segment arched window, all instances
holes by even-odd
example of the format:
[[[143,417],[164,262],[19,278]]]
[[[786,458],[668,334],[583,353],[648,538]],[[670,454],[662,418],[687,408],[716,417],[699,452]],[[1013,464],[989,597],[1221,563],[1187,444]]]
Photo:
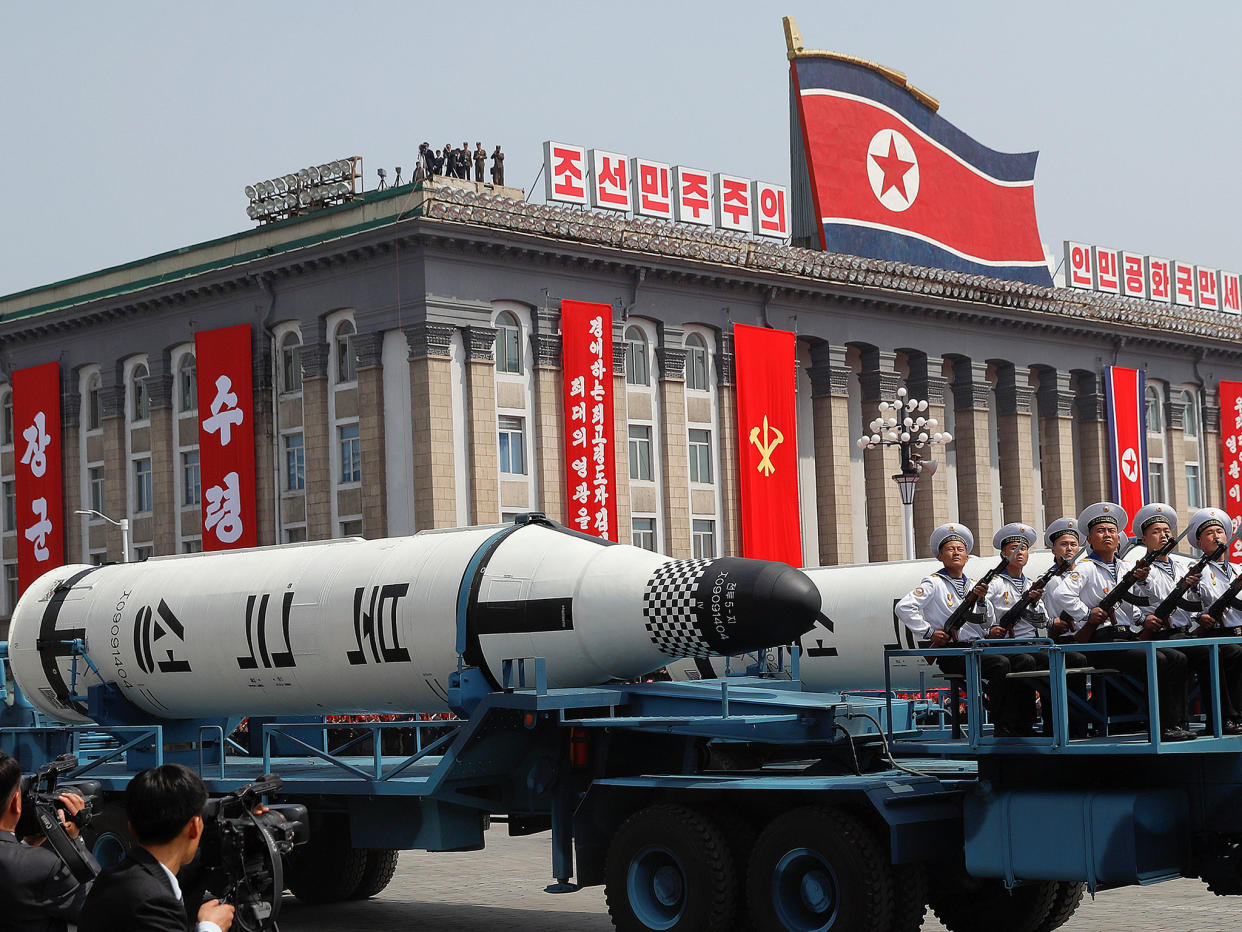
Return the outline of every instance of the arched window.
[[[631,326],[625,331],[626,353],[626,384],[647,386],[650,382],[648,344],[646,336],[640,328]]]
[[[356,380],[356,357],[353,338],[356,330],[352,321],[347,319],[341,321],[336,332],[335,343],[337,374],[337,383],[352,382]]]
[[[686,337],[686,385],[687,389],[706,392],[709,388],[708,374],[709,370],[707,345],[702,336],[696,333],[692,333]]]
[[[496,319],[496,368],[498,372],[518,373],[522,371],[520,338],[521,334],[520,324],[513,314],[507,311],[499,314]]]
[[[2,416],[0,426],[0,446],[8,446],[13,444],[14,438],[14,421],[12,395],[12,391],[5,393],[2,404]]]
[[[1146,407],[1145,416],[1147,433],[1152,434],[1159,434],[1163,432],[1163,421],[1161,399],[1161,393],[1157,387],[1149,384],[1146,389],[1145,395]]]
[[[194,411],[197,407],[196,358],[192,352],[187,352],[182,357],[178,366],[178,382],[179,412],[185,412]]]
[[[102,420],[101,393],[101,379],[99,373],[94,373],[88,379],[86,389],[86,400],[87,430],[92,431],[100,429]]]
[[[145,364],[139,364],[134,367],[131,374],[132,386],[132,417],[134,421],[144,421],[149,419],[150,411],[150,402],[146,382],[149,373]]]
[[[1182,396],[1185,407],[1183,426],[1184,435],[1187,440],[1197,439],[1199,434],[1199,411],[1197,395],[1192,391],[1184,391]]]
[[[282,393],[291,393],[300,391],[302,387],[302,369],[298,353],[301,343],[299,333],[291,331],[284,334],[280,342],[279,356],[280,360],[280,389]]]

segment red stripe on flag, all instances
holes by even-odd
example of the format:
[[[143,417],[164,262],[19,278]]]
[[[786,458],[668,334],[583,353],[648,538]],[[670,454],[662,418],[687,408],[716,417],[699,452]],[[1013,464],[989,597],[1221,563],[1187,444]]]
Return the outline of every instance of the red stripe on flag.
[[[58,363],[53,362],[18,370],[12,373],[17,548],[18,554],[18,588],[21,593],[40,575],[64,564],[63,492],[60,377]]]
[[[795,373],[796,336],[792,332],[735,324],[734,328],[739,456],[742,556],[786,562],[793,566],[801,565],[801,538],[797,468]]]

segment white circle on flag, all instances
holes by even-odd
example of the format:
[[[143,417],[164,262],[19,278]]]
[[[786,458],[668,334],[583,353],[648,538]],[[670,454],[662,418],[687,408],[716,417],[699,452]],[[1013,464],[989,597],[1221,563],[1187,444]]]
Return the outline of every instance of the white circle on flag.
[[[882,129],[874,135],[868,146],[866,159],[868,178],[874,194],[882,205],[893,212],[902,212],[912,206],[918,194],[920,182],[919,165],[912,146],[906,137],[895,129]]]
[[[1135,451],[1132,447],[1126,449],[1121,458],[1121,469],[1126,479],[1131,482],[1136,482],[1139,478],[1139,468],[1138,459]]]

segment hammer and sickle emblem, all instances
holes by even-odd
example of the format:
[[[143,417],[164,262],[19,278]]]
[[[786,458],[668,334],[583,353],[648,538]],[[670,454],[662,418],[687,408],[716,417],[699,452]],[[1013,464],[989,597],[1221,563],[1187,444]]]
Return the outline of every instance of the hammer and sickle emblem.
[[[771,456],[777,446],[783,442],[784,438],[782,433],[779,429],[769,426],[768,419],[765,414],[763,421],[762,430],[762,443],[760,439],[760,426],[752,427],[749,438],[750,443],[756,446],[762,457],[757,468],[768,477],[774,472],[774,467],[771,462]]]

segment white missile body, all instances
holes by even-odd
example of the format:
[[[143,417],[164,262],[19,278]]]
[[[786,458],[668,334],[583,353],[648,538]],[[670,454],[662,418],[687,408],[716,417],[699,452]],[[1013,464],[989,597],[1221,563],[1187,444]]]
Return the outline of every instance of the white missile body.
[[[754,650],[795,637],[809,629],[819,609],[819,594],[802,573],[780,564],[731,558],[679,561],[627,545],[611,545],[539,519],[526,524],[423,532],[412,537],[370,541],[357,539],[160,558],[140,563],[60,567],[37,580],[20,599],[11,621],[9,655],[14,677],[26,696],[43,713],[65,723],[90,722],[82,697],[93,684],[114,684],[129,702],[150,716],[169,719],[387,711],[441,711],[447,709],[449,680],[462,658],[497,684],[504,659],[545,657],[550,686],[585,686],[638,677],[679,657]],[[761,610],[774,599],[781,613],[776,625]],[[83,642],[93,670],[70,647],[75,640]]]

